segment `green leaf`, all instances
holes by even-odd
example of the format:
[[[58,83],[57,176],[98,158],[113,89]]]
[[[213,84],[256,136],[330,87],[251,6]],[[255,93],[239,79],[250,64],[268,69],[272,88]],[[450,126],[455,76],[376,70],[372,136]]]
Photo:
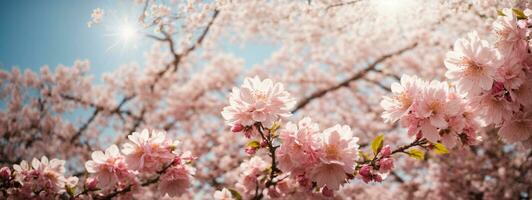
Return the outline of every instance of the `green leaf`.
[[[521,10],[517,8],[512,8],[513,13],[515,14],[517,19],[527,19],[527,17],[522,10]]]
[[[357,152],[359,153],[360,157],[362,157],[364,161],[371,160],[371,159],[365,152],[361,151]]]
[[[75,195],[76,190],[75,187],[73,187],[65,186],[67,193],[72,197],[76,196]]]
[[[371,145],[371,147],[373,151],[374,154],[377,155],[379,153],[383,146],[384,135],[382,134],[378,136],[373,140],[373,141]]]
[[[243,199],[241,195],[237,190],[231,188],[227,189],[230,191],[234,199],[238,200],[242,200]]]
[[[497,14],[500,16],[506,16],[502,10],[497,10]]]
[[[269,130],[270,130],[270,134],[273,136],[275,136],[277,131],[280,127],[281,126],[280,123],[276,122],[275,122]]]
[[[410,157],[420,160],[424,160],[424,152],[422,150],[416,149],[412,149],[407,152],[407,153]]]
[[[246,145],[246,147],[256,148],[254,149],[256,149],[260,147],[260,142],[259,142],[255,140],[251,140],[253,141],[249,141]]]
[[[434,150],[434,152],[437,154],[445,154],[449,153],[448,149],[445,147],[446,146],[440,143],[435,143],[433,144]]]

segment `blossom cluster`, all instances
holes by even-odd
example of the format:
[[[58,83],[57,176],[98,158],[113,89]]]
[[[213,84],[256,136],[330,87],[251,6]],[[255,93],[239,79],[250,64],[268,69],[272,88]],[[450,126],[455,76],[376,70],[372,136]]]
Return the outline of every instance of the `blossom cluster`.
[[[98,24],[102,22],[103,20],[104,14],[104,10],[100,8],[97,8],[93,10],[91,14],[91,19],[88,23],[87,21],[87,25],[89,28],[92,27],[93,24]]]
[[[455,89],[449,86],[448,83],[435,80],[428,82],[414,76],[402,75],[400,83],[393,83],[391,89],[393,95],[385,97],[380,103],[384,110],[382,116],[386,121],[395,122],[399,120],[401,125],[407,128],[409,135],[427,139],[433,143],[442,142],[447,148],[454,148],[458,144],[467,145],[471,145],[476,143],[478,139],[476,133],[480,125],[478,121],[472,113],[472,108],[466,104]]]
[[[73,176],[65,177],[65,161],[56,159],[49,160],[45,155],[40,160],[36,158],[32,160],[31,164],[24,160],[19,165],[15,164],[13,167],[14,171],[12,173],[9,168],[5,167],[0,170],[1,177],[0,178],[3,184],[9,185],[10,181],[17,183],[18,187],[10,187],[7,191],[8,197],[16,199],[55,199],[59,198],[59,194],[66,192],[67,188],[71,187],[75,187],[78,182],[78,178]]]
[[[418,134],[432,142],[441,142],[451,149],[459,142],[466,145],[476,144],[477,140],[475,133],[480,126],[494,125],[499,128],[498,134],[503,141],[509,143],[523,143],[527,148],[532,145],[532,135],[529,130],[532,126],[532,62],[529,43],[532,11],[528,9],[524,11],[515,8],[511,9],[507,8],[500,11],[498,19],[493,23],[493,28],[497,36],[497,40],[494,45],[485,40],[481,39],[476,31],[468,33],[466,38],[458,39],[455,43],[452,51],[448,52],[444,63],[447,69],[446,76],[452,83],[435,81],[427,82],[413,76],[404,75],[399,83],[394,83],[391,88],[393,96],[385,98],[380,102],[385,111],[382,116],[386,121],[394,122],[400,120],[401,125],[408,128],[409,135]]]
[[[499,16],[493,24],[493,29],[498,40],[492,45],[487,40],[481,40],[476,32],[469,33],[467,38],[457,40],[452,51],[447,54],[445,62],[447,69],[446,77],[453,81],[457,88],[464,97],[465,101],[470,105],[486,125],[492,124],[500,128],[498,134],[503,141],[509,143],[515,143],[519,142],[530,148],[532,141],[530,129],[532,127],[532,67],[530,48],[530,34],[532,22],[532,10],[528,9],[522,11],[516,8],[511,9],[507,8],[499,12]]]
[[[185,165],[186,161],[192,159],[188,153],[180,155],[176,148],[179,143],[178,141],[172,141],[167,138],[165,132],[155,131],[149,131],[145,129],[141,132],[134,132],[128,136],[129,142],[123,145],[122,155],[117,146],[113,145],[106,149],[105,152],[99,151],[92,152],[92,160],[85,163],[85,167],[97,183],[98,189],[114,189],[115,186],[122,187],[130,187],[135,184],[134,175],[139,174],[148,175],[156,173],[160,174],[160,182],[158,187],[162,194],[167,194],[173,197],[184,193],[191,184],[191,177],[194,173],[194,169]]]
[[[290,110],[294,105],[294,101],[284,89],[282,83],[274,83],[269,79],[261,80],[257,77],[245,79],[241,88],[234,88],[230,98],[230,105],[224,108],[222,114],[233,132],[244,132],[245,136],[249,138],[260,134],[261,140],[258,145],[252,145],[252,149],[246,148],[246,152],[253,154],[257,148],[268,147],[271,152],[272,159],[278,159],[278,169],[269,170],[278,170],[288,175],[307,191],[311,191],[316,188],[321,190],[324,195],[331,196],[333,191],[337,190],[355,173],[356,163],[358,156],[358,137],[355,137],[350,127],[346,125],[336,125],[321,131],[318,124],[314,122],[308,117],[302,119],[296,124],[288,122],[279,130],[275,130],[281,120],[290,116]],[[238,184],[246,194],[255,191],[258,186],[259,178],[264,170],[268,168],[268,163],[259,157],[254,157],[241,165],[243,177]],[[285,191],[277,185],[269,190],[268,195],[273,196],[282,196],[281,191]],[[274,146],[273,138],[277,138],[281,141],[279,146]],[[223,195],[219,191],[218,195]]]
[[[66,194],[73,198],[87,195],[92,198],[102,198],[109,194],[131,191],[138,186],[158,182],[158,190],[163,194],[172,197],[179,196],[185,193],[190,186],[195,169],[187,164],[194,159],[189,152],[181,153],[177,150],[178,141],[172,141],[167,138],[165,132],[155,131],[149,131],[145,129],[141,132],[134,132],[128,136],[129,142],[123,145],[121,152],[117,146],[113,144],[104,151],[94,151],[91,156],[92,160],[86,161],[85,166],[86,170],[91,176],[86,179],[81,192],[76,192],[79,178],[75,176],[65,177],[65,161],[56,159],[49,160],[44,156],[39,160],[34,158],[30,164],[25,160],[13,166],[13,172],[7,167],[0,168],[0,182],[3,187],[7,187],[5,197],[17,199],[57,199]],[[140,179],[147,179],[149,182],[141,182]]]
[[[269,128],[277,121],[291,116],[290,109],[296,104],[295,99],[292,98],[288,92],[284,90],[284,86],[280,83],[273,83],[271,79],[260,80],[258,76],[253,78],[245,78],[243,85],[239,88],[233,88],[229,100],[231,104],[223,109],[222,114],[228,125],[232,127],[232,132],[244,132],[248,138],[257,131],[252,127],[256,123],[260,123],[264,126]]]

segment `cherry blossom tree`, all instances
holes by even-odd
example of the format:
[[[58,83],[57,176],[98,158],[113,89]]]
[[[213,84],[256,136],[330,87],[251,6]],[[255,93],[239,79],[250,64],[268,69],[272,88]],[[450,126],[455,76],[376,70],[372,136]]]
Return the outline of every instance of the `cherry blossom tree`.
[[[247,0],[175,1],[135,0],[139,23],[144,28],[132,32],[153,43],[142,63],[124,65],[103,75],[101,84],[96,84],[89,72],[90,61],[78,60],[70,66],[43,67],[37,72],[16,68],[0,70],[0,95],[3,105],[0,116],[0,198],[5,199],[355,199],[529,199],[532,194],[532,131],[532,60],[531,51],[532,3],[525,1],[456,0],[452,1],[388,0],[251,1]],[[244,56],[231,50],[228,46],[275,47],[260,63],[249,64]],[[88,15],[88,28],[105,24],[108,17],[104,9],[97,8]],[[71,113],[84,113],[74,117]]]

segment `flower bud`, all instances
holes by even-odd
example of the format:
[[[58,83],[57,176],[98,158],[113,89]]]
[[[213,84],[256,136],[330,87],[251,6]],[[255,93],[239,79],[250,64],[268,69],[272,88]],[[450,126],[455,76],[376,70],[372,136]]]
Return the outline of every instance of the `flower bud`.
[[[391,147],[388,145],[387,145],[383,147],[381,151],[381,156],[384,157],[389,157],[391,154]]]
[[[177,165],[181,164],[182,161],[180,160],[182,160],[181,157],[177,156],[175,156],[172,162],[172,165]]]
[[[325,187],[322,188],[322,195],[326,197],[333,197],[334,195],[334,191],[329,189],[326,185]]]
[[[256,148],[249,146],[245,148],[245,152],[250,155],[254,155],[256,152],[257,148]]]
[[[366,183],[368,183],[372,181],[372,177],[370,176],[362,176],[362,180]]]
[[[0,170],[0,180],[9,180],[11,175],[11,169],[10,171],[9,167],[2,167]]]
[[[388,172],[393,169],[394,165],[394,160],[391,158],[384,158],[380,160],[379,163],[380,166],[379,171],[384,173]]]
[[[286,193],[290,192],[290,188],[288,182],[286,181],[281,181],[279,182],[278,182],[276,186],[280,193]]]
[[[267,193],[269,197],[273,199],[278,198],[282,197],[281,196],[281,194],[279,193],[275,187],[270,187],[269,189],[268,187]]]
[[[382,176],[380,174],[376,174],[373,176],[373,180],[377,182],[382,182],[383,180]]]
[[[416,140],[418,140],[422,138],[423,136],[422,132],[420,130],[416,135]]]
[[[261,140],[260,145],[262,148],[269,146],[268,145],[268,144],[265,140]]]
[[[88,178],[86,182],[86,186],[87,190],[92,191],[97,190],[98,180],[95,178]]]
[[[231,131],[236,133],[237,132],[241,132],[244,128],[245,127],[241,124],[235,124],[231,129]]]
[[[312,188],[312,184],[311,184],[310,180],[303,175],[298,175],[296,178],[297,181],[299,185],[305,188]]]
[[[371,170],[369,165],[365,165],[359,170],[359,174],[362,176],[370,176],[371,174],[370,170],[371,172]]]

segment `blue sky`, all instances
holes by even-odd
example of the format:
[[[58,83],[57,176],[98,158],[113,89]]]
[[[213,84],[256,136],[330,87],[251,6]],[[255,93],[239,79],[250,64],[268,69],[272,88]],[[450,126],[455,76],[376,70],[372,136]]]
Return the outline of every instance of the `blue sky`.
[[[110,29],[115,29],[119,22],[108,22],[111,20],[129,18],[129,21],[135,22],[143,6],[133,4],[128,0],[56,0],[52,1],[19,0],[3,2],[0,11],[0,69],[10,69],[15,66],[22,69],[29,69],[37,70],[44,65],[49,65],[53,70],[59,63],[70,67],[76,59],[88,59],[91,63],[91,74],[95,76],[97,82],[100,78],[100,75],[104,72],[112,71],[122,64],[134,62],[143,64],[144,53],[152,41],[147,38],[140,38],[136,49],[131,46],[122,49],[121,44],[114,48],[108,49],[118,41],[116,37],[109,36]],[[274,49],[274,45],[263,45],[247,44],[243,47],[236,45],[226,45],[226,50],[245,58],[248,67],[261,61],[269,56]],[[99,7],[105,10],[104,22],[89,28],[87,26],[92,10]]]
[[[139,62],[144,57],[142,48],[135,49],[131,48],[127,49],[116,48],[109,50],[107,49],[115,43],[116,38],[106,36],[105,26],[95,26],[89,29],[86,24],[93,9],[99,7],[119,10],[125,15],[134,18],[135,12],[141,9],[137,6],[133,7],[129,1],[119,0],[114,1],[94,0],[83,0],[79,1],[69,0],[39,1],[31,0],[19,0],[3,2],[0,12],[0,68],[9,69],[15,66],[24,69],[28,68],[37,69],[44,65],[49,65],[52,69],[59,64],[70,66],[77,59],[89,59],[91,63],[91,72],[98,77],[103,71],[108,71],[124,63],[135,61]]]

